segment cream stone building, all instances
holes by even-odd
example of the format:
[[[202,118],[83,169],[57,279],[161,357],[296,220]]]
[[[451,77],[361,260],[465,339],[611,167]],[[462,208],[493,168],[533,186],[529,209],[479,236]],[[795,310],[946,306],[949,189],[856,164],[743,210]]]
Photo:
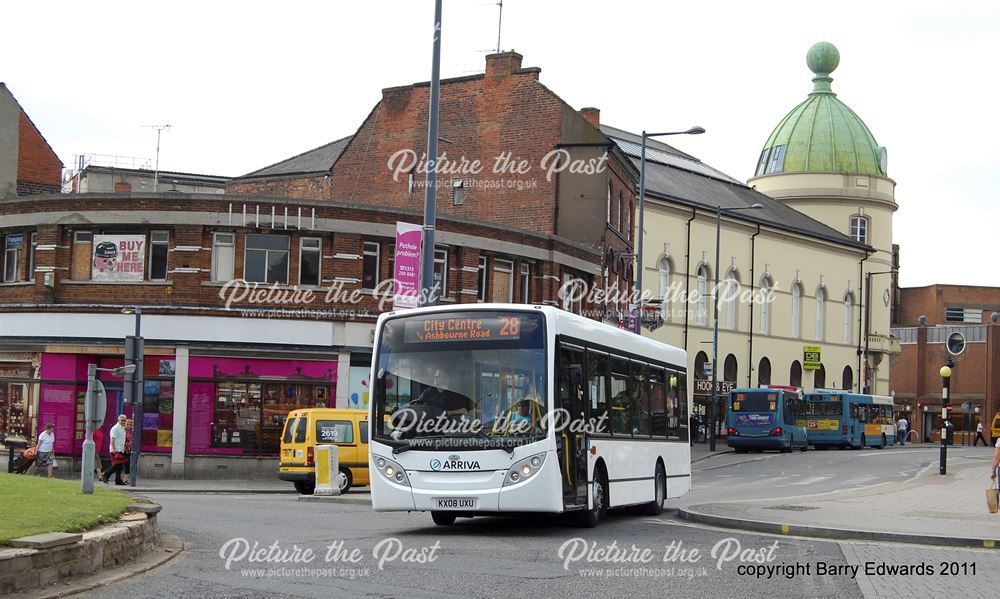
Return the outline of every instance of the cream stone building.
[[[806,388],[835,388],[889,395],[889,356],[899,352],[898,341],[889,336],[893,262],[892,239],[895,182],[887,176],[886,155],[862,120],[832,92],[830,74],[839,64],[839,52],[829,43],[818,43],[809,50],[806,62],[815,75],[813,91],[775,127],[759,158],[756,174],[746,185],[663,143],[647,141],[645,215],[642,288],[655,301],[643,311],[644,335],[687,349],[694,385],[695,410],[703,415],[712,390],[707,365],[713,354],[713,287],[719,279],[717,390],[721,398],[729,388],[774,384]],[[603,126],[602,130],[639,164],[640,137]],[[720,214],[718,273],[716,265],[717,220]]]

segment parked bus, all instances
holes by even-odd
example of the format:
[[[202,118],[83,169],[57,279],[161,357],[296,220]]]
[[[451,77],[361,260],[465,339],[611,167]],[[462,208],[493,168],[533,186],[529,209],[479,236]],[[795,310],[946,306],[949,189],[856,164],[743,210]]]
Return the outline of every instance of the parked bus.
[[[776,449],[783,452],[790,452],[796,448],[806,452],[809,443],[806,430],[806,405],[800,390],[786,387],[741,388],[731,391],[728,398],[727,425],[727,443],[738,453],[743,453],[751,449]]]
[[[451,525],[460,517],[536,512],[575,514],[584,526],[595,526],[610,508],[642,504],[648,514],[661,513],[665,499],[679,497],[690,489],[689,404],[685,351],[552,307],[500,304],[430,307],[382,314],[377,321],[370,420],[373,424],[370,446],[372,504],[375,511],[430,511],[436,525]]]
[[[893,399],[889,397],[852,393],[848,391],[826,390],[818,390],[807,395],[806,399],[809,405],[808,414],[808,430],[810,443],[818,448],[832,446],[857,448],[870,447],[882,448],[896,443],[896,428],[893,418]]]

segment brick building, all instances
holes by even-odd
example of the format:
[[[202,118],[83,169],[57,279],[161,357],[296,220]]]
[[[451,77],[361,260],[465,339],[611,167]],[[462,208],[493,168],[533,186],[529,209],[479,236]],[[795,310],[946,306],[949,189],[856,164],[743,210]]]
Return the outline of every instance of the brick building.
[[[950,402],[953,406],[952,420],[958,434],[956,442],[973,441],[976,423],[982,418],[985,435],[989,438],[994,414],[1000,411],[1000,316],[1000,288],[956,285],[931,285],[926,287],[897,289],[899,300],[892,334],[900,339],[901,353],[893,363],[890,382],[895,397],[897,414],[905,414],[923,441],[940,441],[942,392],[943,382],[939,372],[951,356],[955,360],[950,385]],[[954,356],[948,351],[948,338],[959,332],[965,339],[964,352]]]
[[[23,109],[3,82],[0,82],[0,198],[18,195],[29,195],[45,193],[58,193],[60,189],[62,170],[62,163]]]
[[[145,347],[142,440],[145,476],[274,476],[274,458],[285,413],[300,406],[365,407],[375,317],[392,306],[380,296],[393,276],[396,223],[422,223],[428,83],[389,88],[353,134],[227,182],[225,194],[127,191],[0,198],[0,238],[25,241],[4,257],[10,274],[0,288],[0,439],[32,437],[47,421],[56,423],[57,453],[77,454],[83,432],[81,410],[88,363],[110,369],[122,363],[122,339],[141,324],[124,309],[139,306]],[[520,55],[509,52],[487,56],[485,74],[442,80],[435,278],[443,287],[442,303],[494,301],[553,305],[625,325],[634,276],[639,136],[602,124],[597,108],[573,109],[539,81],[539,68],[522,68]],[[765,290],[769,299],[789,280],[788,321],[771,324],[770,302],[724,306],[719,372],[726,385],[780,383],[827,386],[824,363],[803,380],[803,343],[824,342],[823,358],[845,389],[861,386],[861,339],[877,339],[882,330],[861,321],[863,265],[876,248],[843,232],[847,219],[829,225],[764,194],[661,142],[649,141],[646,159],[646,291],[657,299],[663,325],[656,338],[688,350],[699,411],[705,408],[705,343],[711,332],[707,295],[716,241],[716,209],[763,207],[722,218],[727,289]],[[566,297],[559,289],[574,280],[605,294]],[[842,312],[827,319],[826,288],[844,299]],[[121,383],[105,378],[112,413],[122,397]]]

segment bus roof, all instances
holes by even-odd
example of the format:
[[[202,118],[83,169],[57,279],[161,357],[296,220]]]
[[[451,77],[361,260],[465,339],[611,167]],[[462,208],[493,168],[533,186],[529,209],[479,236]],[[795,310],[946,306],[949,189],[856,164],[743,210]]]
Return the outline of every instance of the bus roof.
[[[643,356],[648,356],[657,360],[685,368],[688,356],[684,350],[604,323],[551,306],[526,304],[488,303],[457,304],[419,308],[384,313],[379,316],[379,323],[388,318],[443,312],[506,311],[530,312],[535,311],[541,312],[550,325],[554,324],[556,335],[567,335],[581,340],[614,348],[625,352]]]

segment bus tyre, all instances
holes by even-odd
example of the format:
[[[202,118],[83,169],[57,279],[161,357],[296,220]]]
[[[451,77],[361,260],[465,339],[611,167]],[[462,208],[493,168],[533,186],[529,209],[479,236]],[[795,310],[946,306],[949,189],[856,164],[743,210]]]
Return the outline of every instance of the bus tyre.
[[[595,473],[591,499],[592,507],[584,511],[581,515],[580,523],[583,527],[592,528],[596,526],[600,520],[606,517],[607,509],[608,486],[606,477],[603,468],[596,468]]]
[[[886,435],[882,433],[881,438],[881,442],[879,446],[878,445],[878,449],[883,449],[887,446],[887,442]]]
[[[449,526],[454,524],[456,520],[456,515],[448,512],[432,511],[431,513],[433,522],[437,525],[442,526]]]
[[[310,483],[306,481],[296,481],[293,483],[297,492],[303,495],[312,495],[314,492],[314,484]]]
[[[644,514],[655,516],[662,514],[666,495],[666,479],[664,470],[662,464],[658,463],[655,470],[654,481],[654,500],[644,506]]]
[[[341,494],[346,494],[351,488],[353,482],[353,478],[349,469],[345,468],[341,468],[339,472],[338,481]]]

